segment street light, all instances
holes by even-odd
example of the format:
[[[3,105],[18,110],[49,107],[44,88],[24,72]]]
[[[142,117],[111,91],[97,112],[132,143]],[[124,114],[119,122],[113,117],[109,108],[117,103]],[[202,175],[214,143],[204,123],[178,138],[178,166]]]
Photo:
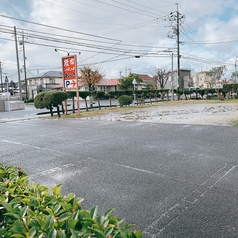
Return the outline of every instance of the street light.
[[[71,53],[78,53],[80,56],[81,52],[69,52],[65,50],[60,49],[56,49],[55,47],[55,50],[54,48],[55,52],[61,51],[67,53],[68,57],[70,54]]]

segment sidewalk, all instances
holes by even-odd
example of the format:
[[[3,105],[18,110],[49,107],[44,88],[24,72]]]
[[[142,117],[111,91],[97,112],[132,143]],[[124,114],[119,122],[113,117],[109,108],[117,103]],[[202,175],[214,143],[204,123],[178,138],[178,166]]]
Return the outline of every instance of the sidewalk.
[[[41,116],[42,118],[42,115],[38,115],[38,113],[48,112],[47,111],[47,109],[36,109],[34,105],[29,105],[25,104],[25,110],[18,110],[10,111],[0,112],[0,123],[14,121],[21,120],[25,120],[34,119]]]
[[[44,108],[45,109],[36,109],[34,105],[32,104],[25,104],[25,109],[23,110],[16,110],[10,111],[0,112],[0,123],[15,121],[24,120],[28,120],[33,119],[44,116],[50,116],[50,111]],[[101,107],[108,107],[109,105],[109,100],[101,100],[100,103]],[[84,100],[80,100],[80,110],[85,111],[86,109]],[[70,100],[68,100],[68,111],[72,111],[72,101]],[[95,103],[93,105],[93,110],[96,109],[94,110],[98,109],[98,103],[96,100]],[[113,100],[112,101],[112,106],[116,106],[118,105],[117,101]],[[75,101],[75,108],[77,107]],[[56,110],[54,107],[54,111]]]

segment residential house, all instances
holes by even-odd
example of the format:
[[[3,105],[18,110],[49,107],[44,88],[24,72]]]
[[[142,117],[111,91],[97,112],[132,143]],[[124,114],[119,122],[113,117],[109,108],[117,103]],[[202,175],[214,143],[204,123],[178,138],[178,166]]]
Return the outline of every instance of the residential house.
[[[39,92],[44,91],[54,90],[58,90],[62,91],[63,89],[63,79],[62,72],[60,71],[49,71],[42,74],[33,77],[29,77],[27,80],[28,96],[30,98],[35,98],[35,97]],[[119,84],[119,80],[115,79],[108,79],[102,78],[99,83],[95,85],[95,90],[100,91],[104,91],[106,94],[111,91],[116,91],[117,85]],[[88,86],[81,83],[80,84],[80,79],[79,82],[79,89],[80,91],[84,91],[88,90]]]
[[[95,90],[98,91],[104,91],[106,95],[110,92],[112,91],[116,91],[117,89],[117,85],[120,84],[119,80],[117,79],[110,79],[102,78],[95,86]]]
[[[60,71],[49,71],[42,74],[32,77],[27,78],[28,99],[29,98],[35,98],[35,97],[39,92],[43,91],[54,90],[58,90],[62,91],[63,89],[63,79],[62,72]],[[102,78],[95,86],[95,90],[98,91],[104,91],[106,95],[107,94],[112,91],[116,91],[117,89],[117,85],[120,84],[119,79],[110,79]],[[140,78],[144,81],[143,82],[136,85],[136,89],[140,90],[145,87],[150,85],[154,87],[158,86],[157,85],[157,81],[156,79],[151,77],[146,74],[136,74]],[[79,91],[86,91],[88,90],[88,86],[81,83],[79,78]]]
[[[143,80],[143,82],[138,84],[138,89],[144,88],[142,87],[153,86],[151,87],[157,88],[157,80],[153,77],[151,77],[146,74],[138,74],[134,73],[134,75],[136,75]],[[140,87],[141,85],[141,88]]]
[[[28,98],[35,98],[35,97],[38,93],[42,91],[55,90],[62,90],[63,86],[63,79],[62,72],[60,71],[48,71],[48,72],[32,77],[27,78],[27,84],[28,94]]]

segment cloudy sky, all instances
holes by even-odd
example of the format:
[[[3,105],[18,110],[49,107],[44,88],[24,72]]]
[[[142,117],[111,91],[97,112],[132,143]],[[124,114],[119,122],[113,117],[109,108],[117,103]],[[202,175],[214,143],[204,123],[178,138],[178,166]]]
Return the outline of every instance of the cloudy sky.
[[[69,53],[77,55],[78,65],[90,65],[99,69],[108,79],[127,75],[131,72],[134,73],[154,75],[156,68],[171,70],[173,54],[173,69],[177,69],[177,37],[176,33],[177,25],[177,17],[179,16],[179,25],[181,68],[191,69],[192,73],[209,70],[213,67],[224,65],[228,67],[228,73],[223,77],[230,78],[231,72],[235,71],[235,63],[238,58],[238,7],[237,0],[180,0],[176,2],[169,0],[59,0],[1,0],[0,15],[0,59],[2,66],[3,77],[7,76],[14,81],[18,81],[14,25],[16,30],[19,55],[19,64],[22,69],[24,64],[23,59],[22,39],[24,35],[27,76],[35,76],[50,70],[61,71],[61,58]]]

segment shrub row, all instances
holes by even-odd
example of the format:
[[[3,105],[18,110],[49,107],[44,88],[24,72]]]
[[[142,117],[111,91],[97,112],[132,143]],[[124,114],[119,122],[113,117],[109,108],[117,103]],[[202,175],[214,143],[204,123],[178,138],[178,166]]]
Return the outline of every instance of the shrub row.
[[[159,97],[161,93],[163,93],[167,94],[169,91],[169,89],[154,90],[144,89],[142,90],[134,90],[136,91],[130,90],[121,90],[113,91],[109,92],[109,96],[112,98],[118,98],[123,95],[131,96],[135,93],[137,97],[139,97],[144,96],[145,98],[154,97]]]

